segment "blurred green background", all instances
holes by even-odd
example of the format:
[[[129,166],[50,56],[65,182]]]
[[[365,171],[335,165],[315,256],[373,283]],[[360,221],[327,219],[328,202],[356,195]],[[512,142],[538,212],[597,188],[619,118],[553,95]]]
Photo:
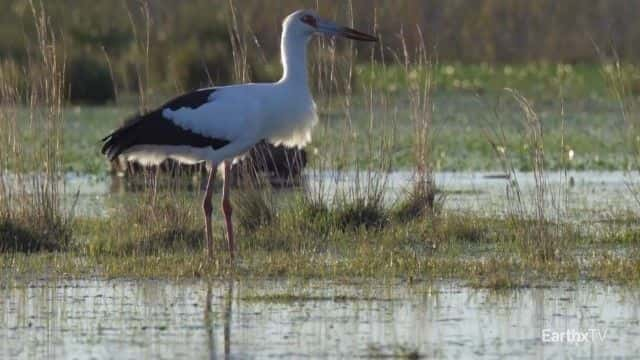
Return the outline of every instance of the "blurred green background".
[[[169,0],[55,0],[43,2],[67,59],[67,79],[70,102],[101,104],[112,101],[117,94],[136,93],[141,81],[153,92],[171,93],[207,85],[228,83],[234,80],[234,60],[232,54],[232,27],[236,28],[245,47],[249,77],[256,81],[274,80],[279,76],[279,36],[282,19],[293,10],[300,8],[318,8],[322,15],[370,32],[375,31],[382,39],[383,46],[373,52],[377,62],[394,62],[405,48],[411,53],[425,44],[426,51],[441,64],[481,64],[476,69],[503,69],[505,64],[572,64],[576,70],[583,68],[588,79],[588,66],[601,64],[603,58],[613,58],[613,48],[621,59],[632,63],[640,59],[640,28],[637,24],[640,5],[638,0],[447,0],[349,1]],[[35,33],[29,0],[0,0],[0,54],[3,72],[20,71],[29,58],[30,48],[35,48]],[[443,86],[482,91],[486,84],[465,79],[443,76]],[[370,47],[361,47],[357,59],[366,64],[371,55]],[[338,41],[338,52],[350,46]],[[149,18],[149,27],[144,26],[146,14]],[[148,64],[142,60],[148,50]],[[144,45],[148,35],[149,49]],[[384,84],[389,84],[389,72]]]

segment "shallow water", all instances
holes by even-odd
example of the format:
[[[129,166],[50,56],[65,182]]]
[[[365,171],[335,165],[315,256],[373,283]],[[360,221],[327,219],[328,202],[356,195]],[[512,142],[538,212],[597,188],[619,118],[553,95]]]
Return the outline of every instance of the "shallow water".
[[[618,213],[637,212],[640,208],[640,179],[637,175],[618,171],[605,172],[587,171],[571,171],[567,172],[548,172],[545,178],[545,207],[547,216],[552,219],[559,215],[563,219],[590,223],[609,220]],[[532,173],[516,173],[515,178],[504,178],[503,174],[492,172],[437,172],[434,181],[445,198],[444,209],[472,212],[488,216],[497,216],[514,211],[520,214],[533,214],[537,203],[535,199],[535,179]],[[138,179],[136,183],[120,177],[101,177],[89,175],[66,174],[64,190],[66,209],[73,208],[75,214],[81,216],[107,216],[124,201],[137,201],[149,186],[144,184],[145,179]],[[362,172],[358,175],[351,171],[316,171],[308,169],[303,182],[304,186],[313,193],[314,199],[320,192],[328,202],[337,194],[358,194],[362,197],[368,191],[382,190],[385,202],[390,206],[402,199],[413,183],[413,173],[408,171],[396,171],[386,174]],[[204,178],[181,179],[178,189],[198,203],[203,192]],[[296,191],[302,191],[302,187],[276,189],[276,194],[286,195]],[[516,180],[520,191],[520,201],[515,201],[514,180]],[[148,185],[152,179],[146,179]]]
[[[105,280],[46,281],[39,280],[5,284],[0,295],[0,358],[111,358],[126,359],[212,358],[228,355],[232,358],[275,357],[370,357],[416,353],[429,357],[512,357],[516,358],[579,357],[633,357],[640,353],[640,332],[639,291],[596,283],[575,283],[497,292],[467,288],[454,283],[417,284],[345,283],[272,281],[260,282],[190,282]],[[561,334],[574,334],[559,342],[552,341]]]
[[[619,171],[610,172],[573,171],[565,173],[559,172],[547,173],[546,182],[547,189],[546,206],[549,214],[556,214],[558,208],[563,209],[563,217],[581,221],[593,221],[617,212],[636,211],[640,205],[633,194],[640,193],[640,179]],[[513,210],[514,200],[512,191],[509,199],[507,187],[513,180],[496,177],[497,173],[477,172],[438,172],[435,179],[438,188],[444,191],[446,198],[444,205],[446,209],[478,212],[484,215],[498,215]],[[121,178],[102,178],[91,176],[68,175],[66,190],[71,200],[78,193],[77,213],[81,215],[96,216],[106,215],[114,204],[119,204],[122,197],[131,197],[131,190]],[[338,189],[347,193],[355,188],[357,176],[352,172],[323,172],[307,171],[307,186],[314,191],[323,191],[330,199]],[[391,204],[398,200],[412,183],[412,172],[397,171],[384,176],[374,173],[373,178],[385,182],[386,202]],[[517,173],[516,177],[522,193],[521,202],[526,211],[532,211],[535,205],[533,198],[535,186],[535,180],[532,173]],[[199,198],[201,194],[198,183],[187,181],[189,194]],[[359,174],[360,192],[364,192],[368,182],[366,174]],[[301,190],[299,188],[279,190],[284,193]]]
[[[640,190],[640,179],[621,171],[604,172],[584,171],[572,171],[568,172],[549,172],[545,175],[546,205],[549,210],[559,207],[565,207],[570,214],[587,210],[592,213],[633,210],[638,207],[636,199],[632,196],[633,192]],[[527,211],[534,209],[535,179],[532,172],[519,172],[509,179],[504,178],[504,174],[493,172],[439,172],[434,175],[437,188],[444,192],[446,199],[445,208],[459,210],[480,212],[490,215],[504,213],[515,203],[514,190],[507,190],[508,185],[513,189],[514,179],[521,191],[521,202]],[[389,174],[387,178],[388,201],[393,202],[413,184],[413,173],[404,171],[397,171]],[[320,179],[313,180],[312,185],[322,180],[327,184],[335,184],[326,191],[332,192],[335,186],[352,188],[356,182],[354,173],[322,173]],[[361,184],[367,183],[361,174]]]

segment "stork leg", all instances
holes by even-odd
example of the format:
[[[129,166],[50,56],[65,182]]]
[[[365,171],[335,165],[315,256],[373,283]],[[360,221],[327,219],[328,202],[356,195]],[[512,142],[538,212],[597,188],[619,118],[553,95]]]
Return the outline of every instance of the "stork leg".
[[[213,207],[212,206],[212,202],[213,184],[216,172],[217,164],[212,163],[210,172],[208,177],[203,203],[203,210],[205,219],[206,243],[207,254],[209,260],[213,260],[213,240],[212,233],[211,216]]]
[[[232,213],[232,209],[229,197],[229,182],[231,163],[228,161],[224,161],[224,174],[223,185],[222,204],[222,208],[225,220],[226,230],[229,249],[230,254],[232,261],[234,258],[235,248],[233,230],[232,222],[231,217]]]

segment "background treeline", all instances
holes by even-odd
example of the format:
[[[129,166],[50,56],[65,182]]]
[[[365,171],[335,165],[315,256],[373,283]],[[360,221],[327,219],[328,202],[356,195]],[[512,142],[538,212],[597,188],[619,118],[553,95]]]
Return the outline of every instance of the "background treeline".
[[[354,1],[236,0],[52,0],[43,2],[53,26],[59,30],[59,45],[64,46],[67,59],[67,90],[72,101],[98,103],[114,99],[117,90],[122,93],[133,92],[143,85],[156,91],[194,88],[212,83],[228,83],[240,70],[234,66],[233,50],[244,54],[249,75],[254,80],[273,80],[279,73],[278,57],[280,24],[284,16],[295,9],[303,7],[319,8],[324,15],[369,31],[375,27],[384,42],[385,50],[375,56],[396,56],[405,46],[410,52],[424,42],[441,62],[484,63],[596,63],[600,61],[599,47],[606,56],[613,48],[623,60],[635,61],[640,59],[640,27],[637,22],[640,11],[640,0],[438,0]],[[18,76],[29,58],[29,48],[36,48],[33,20],[28,0],[0,0],[0,52],[2,76]],[[360,55],[364,60],[370,54],[362,51]]]

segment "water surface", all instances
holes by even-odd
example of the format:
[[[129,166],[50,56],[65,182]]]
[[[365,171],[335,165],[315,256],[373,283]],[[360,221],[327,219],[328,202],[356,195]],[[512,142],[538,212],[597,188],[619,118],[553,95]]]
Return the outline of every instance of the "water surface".
[[[359,281],[354,283],[276,281],[182,282],[151,280],[142,281],[89,279],[56,281],[35,280],[4,283],[0,298],[0,357],[4,359],[19,358],[108,358],[126,359],[212,358],[227,355],[233,358],[299,356],[347,358],[415,354],[430,357],[511,357],[515,358],[580,357],[633,357],[640,353],[640,313],[638,309],[640,294],[637,290],[597,283],[554,284],[547,286],[498,292],[468,288],[453,282],[409,284]],[[563,342],[553,342],[553,335],[562,334],[594,334],[585,340],[565,338]]]
[[[640,207],[640,203],[634,195],[640,194],[640,178],[619,171],[605,172],[583,171],[551,172],[546,175],[545,180],[547,214],[557,214],[561,208],[563,218],[592,222],[616,213],[635,211]],[[435,178],[436,184],[445,196],[444,207],[451,210],[462,211],[469,211],[489,216],[501,215],[514,210],[513,206],[519,204],[528,212],[532,212],[536,205],[535,196],[535,179],[532,173],[518,173],[510,179],[502,178],[501,174],[493,172],[437,172]],[[336,172],[307,170],[306,175],[306,186],[310,191],[324,193],[326,199],[331,199],[337,192],[362,194],[366,193],[368,184],[379,184],[384,191],[386,202],[391,205],[400,199],[413,183],[413,173],[406,171],[395,171],[388,174],[372,174],[362,173],[357,175],[353,172]],[[78,193],[76,214],[87,216],[101,216],[108,215],[110,210],[121,203],[140,195],[140,191],[132,191],[133,187],[128,185],[124,178],[103,178],[92,176],[68,175],[66,190],[69,195],[69,203],[75,200]],[[194,203],[199,203],[202,193],[199,182],[189,180],[185,182],[184,193],[194,197]],[[514,178],[521,192],[520,202],[514,201]],[[286,194],[296,191],[302,191],[300,187],[277,190],[281,193]],[[375,191],[375,187],[369,186],[370,191]],[[356,184],[360,184],[356,191]]]

